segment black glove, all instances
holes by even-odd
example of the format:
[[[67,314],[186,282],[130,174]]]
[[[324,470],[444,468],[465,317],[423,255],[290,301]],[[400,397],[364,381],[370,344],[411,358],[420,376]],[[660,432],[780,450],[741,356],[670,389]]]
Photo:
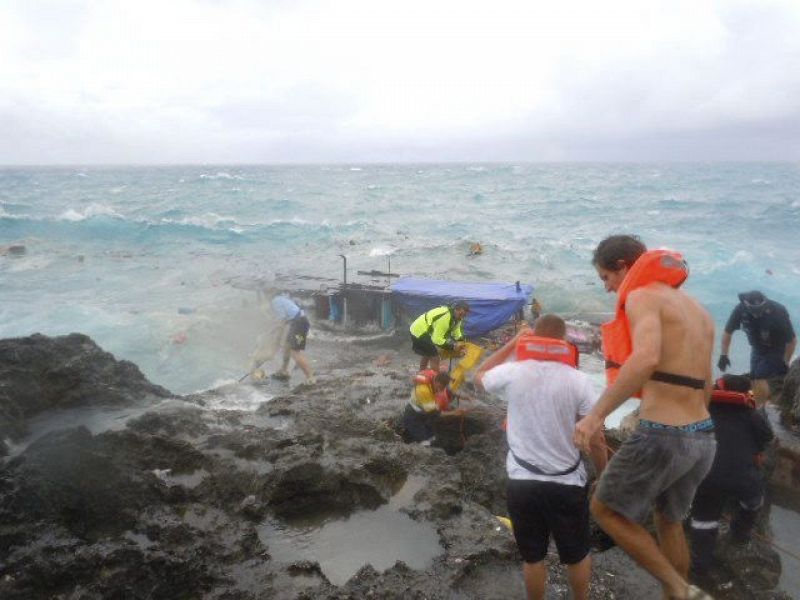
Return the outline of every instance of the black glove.
[[[726,370],[731,364],[730,360],[726,354],[722,354],[719,358],[717,365],[719,369],[723,372],[727,371]]]

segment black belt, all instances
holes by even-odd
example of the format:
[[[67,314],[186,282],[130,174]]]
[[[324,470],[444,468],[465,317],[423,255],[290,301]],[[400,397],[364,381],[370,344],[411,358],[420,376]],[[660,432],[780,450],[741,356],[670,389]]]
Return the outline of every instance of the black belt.
[[[659,371],[654,371],[650,378],[651,380],[669,384],[687,387],[692,389],[703,390],[706,386],[705,380]],[[605,360],[605,369],[615,368],[619,369],[622,365],[614,361]]]
[[[511,452],[512,456],[518,464],[527,470],[537,475],[552,476],[561,476],[569,474],[575,471],[581,463],[582,457],[579,455],[576,463],[571,467],[565,470],[553,473],[546,472],[534,465],[520,458],[512,451]]]

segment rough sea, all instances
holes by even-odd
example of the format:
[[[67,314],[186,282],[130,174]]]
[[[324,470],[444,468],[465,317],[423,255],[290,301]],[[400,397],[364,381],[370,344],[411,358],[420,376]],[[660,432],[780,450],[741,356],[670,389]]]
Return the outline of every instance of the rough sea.
[[[411,275],[474,281],[522,281],[532,284],[545,310],[571,316],[612,312],[614,297],[605,293],[589,261],[597,241],[612,233],[637,233],[649,247],[670,247],[684,252],[692,273],[685,287],[709,308],[720,330],[741,291],[759,289],[787,306],[797,328],[800,324],[800,163],[709,163],[705,164],[464,164],[293,166],[48,167],[0,168],[0,246],[25,245],[24,256],[0,256],[0,337],[83,332],[117,357],[135,361],[151,380],[179,393],[193,392],[243,375],[260,326],[254,292],[237,288],[237,282],[280,275],[342,278],[342,253],[348,257],[348,279],[358,281],[357,270],[386,270]],[[742,333],[733,337],[733,372],[748,371],[748,348]],[[471,242],[480,242],[485,250],[481,256],[467,257]]]

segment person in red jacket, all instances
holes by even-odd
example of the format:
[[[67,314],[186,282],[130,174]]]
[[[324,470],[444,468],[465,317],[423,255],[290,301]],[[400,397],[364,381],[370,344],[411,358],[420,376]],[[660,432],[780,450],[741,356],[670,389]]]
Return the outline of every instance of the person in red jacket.
[[[434,423],[441,416],[458,416],[463,414],[463,410],[456,408],[457,401],[449,388],[450,378],[449,374],[444,372],[438,373],[431,369],[418,372],[414,379],[414,389],[405,409],[402,421],[405,441],[429,443],[434,436]]]

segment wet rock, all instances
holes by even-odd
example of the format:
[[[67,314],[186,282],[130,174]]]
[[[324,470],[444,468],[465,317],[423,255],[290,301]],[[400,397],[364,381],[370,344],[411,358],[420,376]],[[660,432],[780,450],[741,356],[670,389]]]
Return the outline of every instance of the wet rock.
[[[793,427],[800,424],[800,359],[795,359],[783,381],[783,385],[779,395],[778,403],[781,415],[781,420],[789,426]]]
[[[767,599],[776,599],[790,597],[776,589],[779,581],[782,567],[779,555],[766,541],[764,534],[757,534],[748,544],[734,543],[728,533],[724,529],[715,551],[714,563],[709,573],[697,580],[697,584],[707,591],[715,598],[723,600],[742,600],[754,598]]]
[[[98,405],[135,405],[154,397],[162,398],[171,396],[168,390],[150,383],[132,362],[118,361],[109,353],[103,351],[87,336],[78,334],[56,337],[48,337],[37,334],[28,337],[0,340],[0,438],[18,439],[25,431],[25,420],[45,410]],[[4,446],[0,446],[0,454],[4,453]]]
[[[404,598],[451,599],[520,598],[522,594],[521,562],[511,533],[494,517],[505,514],[505,439],[497,410],[489,404],[461,420],[441,420],[441,441],[430,447],[403,443],[394,427],[410,393],[407,372],[385,368],[374,370],[343,368],[310,386],[298,386],[279,395],[252,412],[209,410],[224,403],[225,388],[151,406],[121,430],[93,434],[86,427],[53,431],[24,448],[0,470],[0,598],[119,598],[148,599],[201,598],[236,600],[268,598]],[[285,559],[272,525],[290,530],[336,519],[341,523],[378,508],[395,510],[431,531],[435,548],[428,566],[413,569],[401,561],[382,572],[366,564],[338,588],[321,558]],[[120,404],[140,407],[155,391],[135,368],[127,370],[81,335],[65,347],[37,335],[18,350],[32,357],[48,356],[56,373],[74,368],[76,386],[46,387],[48,369],[26,372],[45,381],[27,385],[50,391],[52,398],[40,402],[34,412],[101,401],[106,394]],[[591,598],[656,598],[658,588],[617,548],[596,554]],[[555,555],[549,555],[550,589],[557,597],[566,594],[567,578]],[[15,367],[0,366],[12,388],[30,396],[35,393],[19,381],[25,362],[16,358]],[[766,560],[763,572],[752,572],[747,579],[760,582],[756,595],[774,581],[774,564]],[[375,348],[360,351],[356,344],[348,350],[354,364],[370,364]],[[27,413],[20,409],[19,421],[23,427]],[[85,392],[71,396],[82,385]]]

